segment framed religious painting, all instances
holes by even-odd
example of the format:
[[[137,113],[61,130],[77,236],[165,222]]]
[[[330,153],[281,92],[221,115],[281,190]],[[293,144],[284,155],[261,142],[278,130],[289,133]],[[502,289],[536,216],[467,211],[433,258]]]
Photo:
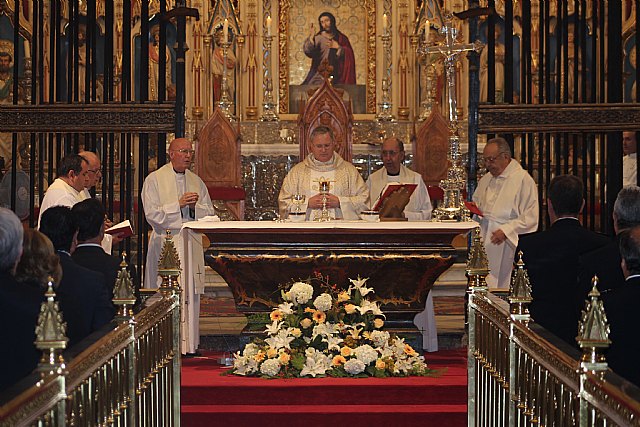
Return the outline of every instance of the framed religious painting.
[[[334,87],[344,90],[343,95],[345,100],[351,103],[354,114],[375,114],[376,107],[375,88],[376,64],[375,60],[376,38],[376,29],[375,0],[279,0],[279,29],[280,33],[279,56],[279,110],[281,114],[296,114],[309,96],[309,91],[323,83],[323,64],[328,64]]]

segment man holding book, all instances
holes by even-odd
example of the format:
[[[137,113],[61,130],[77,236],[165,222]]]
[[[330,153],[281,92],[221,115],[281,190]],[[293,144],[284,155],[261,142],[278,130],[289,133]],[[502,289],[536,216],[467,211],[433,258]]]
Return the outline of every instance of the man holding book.
[[[383,194],[383,190],[391,183],[414,184],[415,188],[404,210],[405,217],[410,220],[427,220],[431,218],[432,206],[427,190],[421,175],[409,169],[402,164],[405,158],[404,144],[396,137],[391,137],[383,141],[381,155],[384,167],[370,175],[367,181],[372,201],[376,200]]]
[[[414,189],[408,202],[404,209],[404,216],[410,220],[427,220],[431,218],[432,207],[426,186],[420,174],[409,169],[402,164],[405,158],[404,143],[396,137],[391,137],[383,141],[381,155],[384,167],[370,175],[367,181],[372,200],[381,199],[390,183],[412,184]],[[421,332],[423,339],[423,350],[430,352],[438,351],[437,333],[432,295],[430,291],[425,304],[425,309],[414,317],[414,323]]]

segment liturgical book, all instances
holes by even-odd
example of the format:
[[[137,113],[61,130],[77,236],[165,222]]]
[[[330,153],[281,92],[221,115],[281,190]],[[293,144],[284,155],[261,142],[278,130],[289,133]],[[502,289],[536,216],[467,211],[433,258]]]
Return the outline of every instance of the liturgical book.
[[[117,224],[116,224],[109,228],[105,230],[105,233],[113,235],[119,235],[120,238],[125,238],[133,235],[133,230],[129,220],[126,220]]]
[[[412,183],[408,183],[390,182],[385,186],[381,192],[380,196],[376,202],[373,208],[374,211],[379,211],[385,199],[387,198],[396,191],[404,187],[408,192],[410,198],[417,187],[418,184]]]

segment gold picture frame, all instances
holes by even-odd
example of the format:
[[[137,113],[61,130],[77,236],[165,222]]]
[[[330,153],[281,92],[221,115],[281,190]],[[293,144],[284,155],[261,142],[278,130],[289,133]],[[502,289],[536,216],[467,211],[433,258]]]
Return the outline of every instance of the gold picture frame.
[[[317,29],[317,17],[324,12],[329,12],[339,17],[340,8],[353,8],[352,3],[361,4],[352,0],[339,0],[339,7],[330,7],[317,0],[312,7],[314,15],[309,14],[307,10],[309,6],[303,7],[309,1],[299,0],[279,0],[279,20],[278,24],[279,38],[278,52],[279,64],[278,89],[279,97],[279,113],[284,114],[291,113],[291,87],[301,83],[292,81],[292,75],[296,74],[296,79],[300,81],[299,74],[300,70],[291,71],[293,52],[302,51],[298,27],[292,35],[293,21],[297,23],[302,19],[305,23],[312,15]],[[356,59],[357,69],[361,70],[354,86],[362,86],[364,90],[364,106],[354,105],[354,112],[359,111],[365,114],[376,114],[376,0],[365,0],[361,6],[364,10],[365,20],[362,30],[362,36],[357,38],[359,40],[358,44],[353,46],[353,50],[359,52],[365,52],[364,58]],[[361,25],[362,15],[358,13]]]

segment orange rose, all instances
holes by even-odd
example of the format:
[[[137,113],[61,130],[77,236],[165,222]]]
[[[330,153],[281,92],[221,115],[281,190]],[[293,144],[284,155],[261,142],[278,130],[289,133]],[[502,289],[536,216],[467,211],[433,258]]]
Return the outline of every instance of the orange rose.
[[[337,301],[339,302],[337,303],[348,301],[350,298],[349,294],[345,291],[343,291],[339,293]]]
[[[374,327],[378,329],[382,328],[384,324],[384,320],[379,318],[376,318],[373,323]]]
[[[278,358],[279,361],[282,366],[283,364],[283,366],[288,364],[290,360],[290,355],[287,353],[281,353]]]
[[[346,357],[351,355],[352,351],[350,347],[345,346],[341,348],[340,352],[342,356]]]
[[[380,370],[384,370],[386,366],[385,362],[381,359],[377,359],[376,362],[376,368]]]
[[[266,354],[268,358],[272,358],[276,356],[277,354],[277,350],[273,349],[274,348],[269,348]]]
[[[346,304],[345,307],[344,307],[347,314],[351,314],[355,313],[355,312],[357,308],[354,304]]]
[[[306,318],[300,321],[300,325],[305,329],[309,328],[312,324],[312,320],[308,318]]]

